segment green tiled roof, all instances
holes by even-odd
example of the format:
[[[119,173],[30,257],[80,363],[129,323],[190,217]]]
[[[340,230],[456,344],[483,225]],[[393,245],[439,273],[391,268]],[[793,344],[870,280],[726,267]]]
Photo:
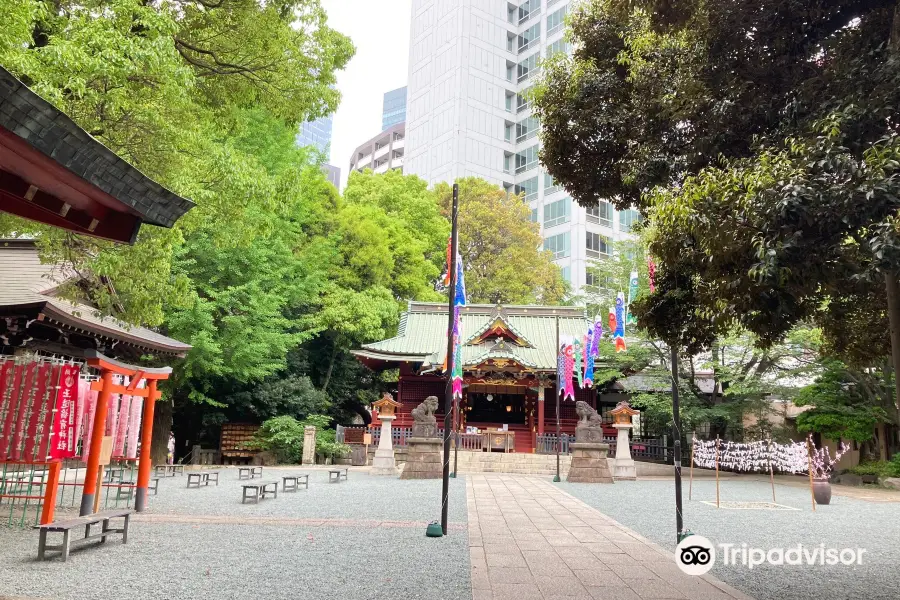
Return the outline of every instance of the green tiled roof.
[[[475,345],[464,345],[462,352],[464,365],[468,367],[479,363],[488,358],[515,358],[527,367],[542,371],[556,372],[556,325],[558,320],[560,337],[585,335],[589,324],[583,309],[578,307],[468,305],[461,310],[462,339],[469,339],[500,314],[518,334],[525,338],[533,347],[527,348],[506,342],[502,348],[496,347],[494,339]],[[421,361],[426,364],[439,365],[443,364],[447,343],[446,334],[448,323],[447,303],[411,302],[406,313],[402,316],[398,335],[389,339],[364,345],[353,353],[363,357],[386,361]]]

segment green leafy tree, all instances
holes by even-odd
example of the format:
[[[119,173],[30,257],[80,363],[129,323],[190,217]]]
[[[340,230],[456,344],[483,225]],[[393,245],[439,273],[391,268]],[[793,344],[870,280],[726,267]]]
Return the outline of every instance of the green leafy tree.
[[[0,26],[0,63],[68,114],[89,133],[153,178],[199,204],[170,231],[145,227],[133,249],[63,233],[15,219],[4,219],[1,224],[7,232],[38,235],[45,260],[67,262],[90,280],[111,281],[117,294],[109,294],[109,286],[97,286],[85,294],[99,309],[135,323],[158,325],[164,320],[163,302],[191,302],[185,280],[171,274],[174,251],[184,236],[212,221],[220,225],[220,243],[246,244],[260,232],[249,225],[272,225],[254,217],[263,208],[271,212],[283,207],[285,180],[261,176],[259,168],[272,160],[261,152],[257,160],[244,132],[263,111],[290,130],[300,121],[320,116],[336,108],[335,71],[343,67],[354,52],[348,39],[327,26],[319,0],[267,3],[244,0],[213,3],[187,0],[159,3],[124,0],[76,2],[22,1],[2,4],[4,19]]]
[[[800,431],[819,433],[831,439],[848,439],[868,444],[872,454],[879,454],[883,460],[886,456],[886,449],[883,443],[883,424],[892,422],[893,383],[889,366],[885,363],[881,369],[875,368],[859,370],[835,360],[825,362],[825,369],[814,382],[801,390],[794,400],[795,405],[811,408],[797,416],[797,426]],[[874,442],[875,433],[880,428],[881,444],[877,446]]]
[[[829,347],[855,353],[841,358],[862,364],[876,360],[887,344],[888,321],[893,334],[894,370],[900,370],[900,255],[896,232],[898,147],[893,119],[900,87],[898,5],[892,1],[822,3],[800,0],[787,4],[761,0],[732,4],[698,2],[672,3],[596,0],[581,4],[570,20],[575,56],[553,58],[534,102],[544,130],[543,159],[550,173],[586,206],[607,198],[621,208],[634,203],[647,212],[651,253],[660,261],[659,291],[639,301],[634,310],[651,333],[695,354],[736,326],[752,331],[762,346],[778,343],[796,324],[811,319],[821,326]],[[855,344],[843,319],[856,306],[860,314],[878,318],[878,326],[856,329],[856,336],[869,335]]]
[[[558,266],[553,263],[551,253],[542,249],[542,242],[537,224],[531,221],[529,208],[521,196],[510,195],[498,187],[480,179],[471,177],[459,180],[459,250],[464,262],[467,294],[471,302],[510,304],[556,304],[564,301],[568,288]],[[434,187],[445,216],[449,216],[452,199],[452,187],[441,182]]]

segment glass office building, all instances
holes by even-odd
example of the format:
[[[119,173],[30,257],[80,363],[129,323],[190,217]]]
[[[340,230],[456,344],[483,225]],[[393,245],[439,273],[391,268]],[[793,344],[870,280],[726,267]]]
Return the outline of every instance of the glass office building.
[[[303,123],[300,131],[296,137],[296,144],[299,146],[314,146],[321,152],[328,156],[330,151],[330,146],[332,134],[333,121],[333,117],[331,115],[312,121]]]
[[[405,122],[406,118],[407,90],[407,86],[384,93],[383,103],[382,131],[386,130],[392,126],[399,123]]]

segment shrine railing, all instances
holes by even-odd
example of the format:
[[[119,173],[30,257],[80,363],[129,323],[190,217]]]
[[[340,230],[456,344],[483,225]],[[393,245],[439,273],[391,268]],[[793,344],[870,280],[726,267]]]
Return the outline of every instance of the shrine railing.
[[[370,428],[359,426],[338,426],[336,438],[338,442],[349,444],[363,444],[365,433],[371,433],[372,439],[372,445],[376,446],[380,443],[381,428]],[[481,451],[483,447],[483,434],[459,434],[459,450]],[[412,434],[412,427],[395,427],[391,429],[393,447],[407,447],[408,439]],[[437,429],[438,436],[443,437],[443,429]],[[451,442],[455,439],[451,436]]]
[[[458,449],[466,451],[482,451],[484,440],[484,434],[475,433],[477,434],[458,434]]]
[[[561,454],[568,454],[570,450],[569,448],[570,440],[574,441],[574,437],[567,434],[562,434],[558,440],[556,434],[536,434],[535,453],[540,454],[556,454],[558,447]]]
[[[629,443],[632,459],[648,462],[670,463],[672,454],[670,449],[667,447],[666,440],[657,438],[646,438],[644,439],[631,439]],[[610,444],[609,457],[615,458],[616,454],[616,442],[614,438],[608,442]]]

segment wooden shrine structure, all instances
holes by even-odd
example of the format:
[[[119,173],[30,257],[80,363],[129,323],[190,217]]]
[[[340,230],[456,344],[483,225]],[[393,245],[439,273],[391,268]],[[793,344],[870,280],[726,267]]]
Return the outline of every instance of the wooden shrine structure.
[[[0,449],[0,468],[32,468],[24,485],[20,478],[12,484],[26,487],[27,493],[8,493],[9,478],[0,482],[0,500],[38,504],[41,523],[52,522],[63,461],[78,452],[70,411],[79,406],[73,395],[81,365],[99,372],[100,378],[89,386],[97,396],[83,426],[90,422],[89,441],[81,450],[87,465],[81,500],[81,514],[94,513],[110,397],[116,396],[140,399],[142,412],[135,507],[144,510],[151,466],[150,450],[155,400],[159,399],[158,382],[167,378],[172,369],[126,364],[121,358],[136,361],[152,356],[154,362],[184,355],[191,347],[146,328],[134,327],[102,314],[88,304],[64,300],[63,285],[78,285],[77,274],[58,266],[41,264],[34,240],[0,240],[0,426],[16,433]],[[122,243],[133,244],[143,223],[169,228],[195,204],[169,191],[122,159],[0,66],[0,211],[72,232]],[[42,468],[39,483],[31,482],[36,468]],[[40,495],[29,493],[36,486]],[[137,439],[131,446],[137,452]]]
[[[504,429],[512,434],[496,435],[499,451],[534,452],[535,436],[556,431],[554,392],[557,365],[556,332],[558,327],[560,337],[584,335],[589,324],[583,307],[547,306],[510,306],[473,304],[461,308],[464,396],[460,404],[459,426],[462,432],[477,427],[479,432]],[[365,345],[352,352],[363,364],[374,370],[399,369],[397,427],[408,427],[412,421],[410,412],[428,396],[438,396],[443,404],[447,380],[441,371],[446,352],[447,307],[445,303],[410,302],[407,311],[402,315],[397,337]],[[560,418],[562,433],[574,434],[577,419],[574,402],[561,402]],[[595,389],[580,389],[576,388],[576,400],[583,400],[602,413],[605,406]],[[615,430],[610,423],[607,435],[614,436]],[[611,401],[606,409],[614,408],[615,402]],[[437,413],[438,422],[442,422],[442,415]]]
[[[192,202],[167,190],[122,159],[73,122],[70,118],[36,94],[6,70],[0,67],[0,210],[66,230],[123,243],[133,243],[142,223],[170,227],[193,206]]]

